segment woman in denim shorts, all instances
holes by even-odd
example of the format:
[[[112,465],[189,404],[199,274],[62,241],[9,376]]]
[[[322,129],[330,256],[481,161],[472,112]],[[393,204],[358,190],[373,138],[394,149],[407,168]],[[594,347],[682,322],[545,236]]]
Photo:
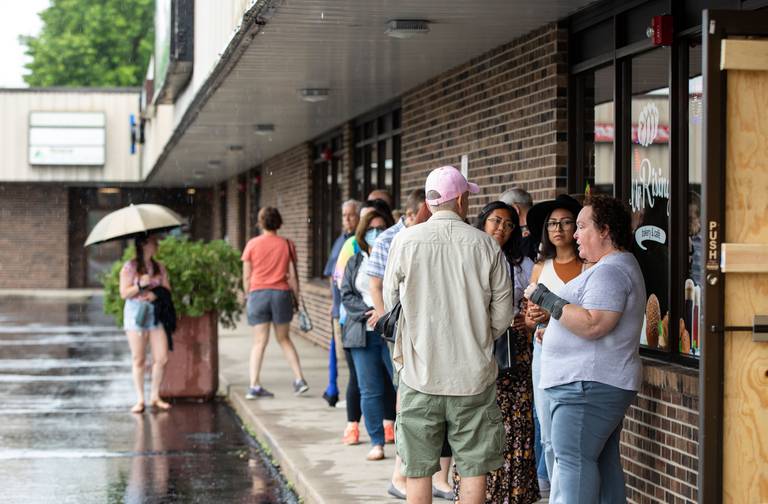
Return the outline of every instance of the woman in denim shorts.
[[[274,395],[261,385],[260,374],[264,354],[269,338],[270,328],[274,325],[276,338],[294,374],[293,391],[296,395],[304,393],[309,389],[302,372],[298,354],[289,336],[289,330],[294,310],[294,300],[299,298],[298,280],[295,265],[296,252],[294,244],[289,240],[278,236],[277,232],[283,223],[278,209],[270,207],[261,208],[258,217],[258,221],[262,234],[248,241],[241,258],[243,262],[243,286],[248,295],[246,307],[249,325],[254,326],[254,342],[250,358],[250,386],[246,398],[272,397]]]
[[[152,375],[150,401],[152,407],[164,411],[170,409],[170,405],[160,398],[159,391],[168,357],[168,344],[164,328],[155,319],[153,301],[157,298],[151,289],[162,286],[170,290],[167,272],[164,266],[153,258],[158,246],[157,235],[141,236],[135,240],[136,258],[125,263],[120,273],[120,296],[125,299],[124,312],[124,328],[127,334],[132,355],[132,372],[134,385],[137,395],[137,401],[130,411],[134,413],[142,413],[145,407],[144,400],[144,376],[146,348],[148,341],[152,354]]]

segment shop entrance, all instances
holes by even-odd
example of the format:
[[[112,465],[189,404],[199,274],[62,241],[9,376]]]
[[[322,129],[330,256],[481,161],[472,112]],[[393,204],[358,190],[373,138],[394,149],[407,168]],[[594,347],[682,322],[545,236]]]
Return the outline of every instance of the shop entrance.
[[[753,503],[768,501],[768,334],[759,317],[768,315],[768,150],[768,12],[706,11],[704,16],[705,166],[705,339],[703,343],[701,393],[702,398],[700,452],[702,467],[700,478],[700,502]]]

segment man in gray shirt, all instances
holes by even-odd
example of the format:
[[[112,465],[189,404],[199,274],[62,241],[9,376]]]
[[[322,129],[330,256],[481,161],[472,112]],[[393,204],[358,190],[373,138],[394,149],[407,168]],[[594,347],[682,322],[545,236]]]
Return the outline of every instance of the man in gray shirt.
[[[409,502],[428,502],[431,497],[431,477],[439,468],[439,458],[446,430],[462,480],[460,500],[463,504],[484,503],[486,473],[501,466],[504,435],[501,413],[496,403],[495,382],[498,372],[493,354],[493,342],[509,327],[514,315],[511,281],[505,257],[493,238],[464,222],[468,209],[468,194],[478,192],[477,186],[468,182],[455,167],[445,166],[432,171],[426,181],[426,200],[434,216],[427,222],[401,231],[393,240],[384,277],[384,301],[389,310],[400,300],[402,308],[393,358],[400,378],[401,409],[397,416],[397,447],[402,460]]]

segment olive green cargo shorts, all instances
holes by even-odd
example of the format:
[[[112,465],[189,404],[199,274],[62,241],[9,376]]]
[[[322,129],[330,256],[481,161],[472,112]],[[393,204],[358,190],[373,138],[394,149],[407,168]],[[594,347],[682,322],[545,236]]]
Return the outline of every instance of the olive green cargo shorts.
[[[401,380],[398,388],[401,406],[396,421],[396,448],[402,459],[402,474],[411,478],[430,477],[440,469],[439,460],[446,430],[459,475],[465,477],[481,476],[500,467],[503,461],[504,430],[501,411],[497,405],[495,383],[476,396],[443,396],[426,394],[410,388]]]

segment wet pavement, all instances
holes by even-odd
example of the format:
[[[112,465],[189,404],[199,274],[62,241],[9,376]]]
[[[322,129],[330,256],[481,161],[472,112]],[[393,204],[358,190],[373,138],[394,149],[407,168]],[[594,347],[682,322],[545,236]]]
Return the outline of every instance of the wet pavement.
[[[170,412],[135,415],[128,412],[135,399],[130,376],[130,352],[123,332],[116,329],[111,319],[101,313],[100,299],[79,303],[34,299],[0,299],[0,503],[90,503],[253,502],[262,503],[295,502],[295,496],[287,490],[274,468],[267,463],[254,441],[246,434],[232,411],[223,403],[176,403]]]

